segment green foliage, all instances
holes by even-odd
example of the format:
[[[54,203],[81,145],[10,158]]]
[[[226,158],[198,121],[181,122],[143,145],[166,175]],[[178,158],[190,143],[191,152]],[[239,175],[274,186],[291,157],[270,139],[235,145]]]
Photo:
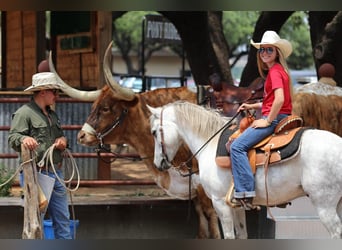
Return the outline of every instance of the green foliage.
[[[313,66],[313,60],[307,15],[304,11],[296,11],[283,26],[280,32],[280,36],[290,40],[293,46],[293,52],[288,61],[290,69],[301,69]],[[235,56],[241,53],[246,53],[257,21],[261,11],[223,11],[222,22],[223,31],[230,48],[230,55]],[[136,55],[140,55],[140,51],[142,31],[142,22],[145,15],[150,14],[159,14],[158,12],[146,11],[130,11],[114,21],[113,26],[114,32],[113,36],[115,44],[119,49],[123,55],[127,55],[132,52]],[[152,52],[158,50],[168,45],[154,44],[146,44],[146,52],[145,59],[147,61]],[[172,50],[180,54],[179,48],[172,47]]]
[[[314,63],[312,52],[311,37],[310,39],[309,27],[307,19],[307,14],[302,11],[297,11],[289,18],[282,28],[280,32],[280,36],[285,38],[291,41],[293,47],[293,51],[291,55],[287,60],[289,68],[298,70],[313,67]]]
[[[14,174],[6,168],[1,162],[0,164],[0,184],[2,184],[6,182],[6,181]],[[4,197],[12,195],[11,194],[11,189],[14,179],[13,179],[6,184],[0,188],[0,197]]]
[[[254,31],[254,27],[257,20],[261,12],[255,11],[223,11],[222,21],[223,31],[230,48],[231,52],[233,52],[241,45],[245,44],[249,44],[252,35]]]
[[[119,43],[125,41],[131,45],[130,49],[135,52],[139,52],[138,49],[142,39],[142,23],[145,15],[150,14],[155,14],[160,15],[156,12],[150,11],[129,11],[119,18],[115,20],[113,24],[115,35],[118,39],[114,39],[115,44],[119,47]]]
[[[313,62],[311,42],[307,17],[307,13],[300,11],[296,11],[287,21],[280,30],[280,36],[290,40],[293,46],[293,52],[287,61],[289,68],[298,70],[312,67],[314,62]],[[251,37],[254,31],[255,25],[261,12],[255,11],[224,11],[222,20],[225,37],[230,47],[232,56],[235,56],[237,48],[244,44],[249,45]]]

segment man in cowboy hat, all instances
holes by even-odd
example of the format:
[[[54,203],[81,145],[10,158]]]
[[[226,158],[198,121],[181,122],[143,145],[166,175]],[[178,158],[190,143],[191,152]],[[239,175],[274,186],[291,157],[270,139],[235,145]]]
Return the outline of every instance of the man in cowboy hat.
[[[54,166],[59,179],[63,181],[64,177],[61,168],[63,158],[62,153],[67,146],[67,140],[61,127],[60,121],[57,115],[50,107],[55,104],[60,86],[54,73],[48,72],[43,72],[32,75],[32,85],[23,90],[33,92],[33,96],[30,102],[19,108],[12,116],[12,122],[9,134],[8,141],[9,145],[15,150],[21,152],[21,144],[28,149],[36,152],[38,162],[42,159],[45,152],[54,144],[55,148],[53,152],[53,162],[42,168],[42,172],[55,179],[55,183],[48,207],[49,214],[53,222],[54,234],[56,239],[71,239],[70,226],[70,217],[68,205],[67,193],[64,185],[57,180],[54,172],[51,168]]]
[[[238,138],[234,140],[230,147],[230,154],[232,166],[232,170],[235,188],[234,193],[234,202],[241,205],[246,209],[252,209],[257,207],[252,203],[255,196],[255,187],[254,178],[248,158],[248,150],[260,141],[273,133],[276,126],[281,120],[292,113],[292,103],[291,99],[292,91],[292,86],[286,61],[285,59],[292,53],[292,45],[288,40],[280,38],[278,34],[274,31],[266,31],[263,35],[261,42],[257,43],[251,40],[251,44],[258,50],[257,57],[257,62],[259,73],[265,80],[263,101],[259,103],[244,103],[239,107],[238,112],[242,110],[257,109],[261,109],[262,119],[256,119]]]

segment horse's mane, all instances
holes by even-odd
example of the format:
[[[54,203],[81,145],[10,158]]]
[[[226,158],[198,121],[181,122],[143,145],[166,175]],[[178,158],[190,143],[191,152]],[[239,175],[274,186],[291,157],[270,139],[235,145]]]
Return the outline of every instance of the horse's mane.
[[[212,109],[207,109],[201,106],[191,103],[182,101],[178,101],[168,105],[174,105],[176,118],[180,125],[191,128],[194,132],[206,139],[213,135],[220,129],[223,127],[227,120],[227,119],[221,116],[216,110]]]

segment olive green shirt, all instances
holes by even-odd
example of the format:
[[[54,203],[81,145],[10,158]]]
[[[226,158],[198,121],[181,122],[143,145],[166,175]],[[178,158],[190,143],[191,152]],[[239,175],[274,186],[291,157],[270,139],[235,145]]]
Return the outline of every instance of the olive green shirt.
[[[12,122],[11,127],[9,132],[8,143],[16,152],[21,152],[21,145],[24,138],[28,136],[32,137],[36,139],[39,145],[36,150],[37,154],[37,163],[41,160],[44,154],[51,145],[55,142],[56,138],[64,136],[64,134],[60,124],[60,121],[55,112],[48,107],[47,109],[48,113],[50,119],[46,116],[38,105],[32,99],[30,103],[24,105],[17,110],[12,116]],[[53,155],[54,165],[62,162],[62,153],[59,149],[55,149]]]

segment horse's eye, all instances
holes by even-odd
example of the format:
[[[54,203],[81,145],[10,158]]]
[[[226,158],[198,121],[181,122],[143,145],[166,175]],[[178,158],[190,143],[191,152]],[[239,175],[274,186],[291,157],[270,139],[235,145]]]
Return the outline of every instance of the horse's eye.
[[[156,130],[152,130],[151,132],[154,137],[156,137]]]

